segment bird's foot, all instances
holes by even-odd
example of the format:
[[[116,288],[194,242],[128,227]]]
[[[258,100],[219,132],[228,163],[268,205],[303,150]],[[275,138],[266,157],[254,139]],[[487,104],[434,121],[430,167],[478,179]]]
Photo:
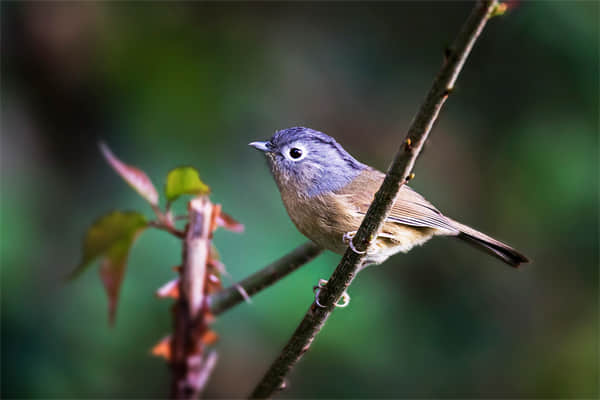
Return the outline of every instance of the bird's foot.
[[[343,236],[343,242],[349,246],[355,253],[360,254],[364,254],[368,251],[360,251],[356,249],[353,243],[353,239],[358,231],[352,231],[350,232],[346,232]]]
[[[327,308],[323,305],[319,302],[319,297],[321,289],[323,289],[328,282],[329,281],[320,278],[318,285],[313,288],[315,295],[315,302],[318,306],[322,308]],[[350,302],[350,297],[345,290],[341,297],[339,302],[335,304],[335,307],[343,308],[347,306]]]

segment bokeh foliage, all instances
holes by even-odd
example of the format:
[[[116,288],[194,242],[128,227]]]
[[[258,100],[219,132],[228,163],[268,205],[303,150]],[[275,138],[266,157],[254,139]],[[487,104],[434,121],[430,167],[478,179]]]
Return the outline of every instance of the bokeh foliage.
[[[212,190],[212,197],[247,227],[243,235],[216,233],[215,242],[233,280],[239,280],[304,241],[288,219],[263,159],[245,144],[268,137],[277,129],[303,124],[333,135],[359,160],[385,170],[441,62],[444,46],[451,40],[471,7],[469,3],[309,4],[121,3],[2,3],[2,187],[1,195],[2,339],[2,397],[159,397],[168,393],[168,371],[161,360],[148,356],[154,342],[172,329],[168,302],[156,300],[154,290],[175,275],[170,268],[180,262],[180,242],[166,233],[148,230],[133,247],[122,289],[118,322],[113,330],[106,325],[106,298],[95,274],[86,272],[77,283],[65,285],[63,278],[79,261],[82,235],[93,218],[115,208],[152,211],[103,163],[95,142],[105,140],[121,158],[144,169],[159,187],[166,171],[178,165],[193,165]],[[476,47],[418,163],[413,185],[445,213],[510,243],[535,260],[518,273],[456,241],[440,239],[364,272],[351,289],[352,305],[335,313],[297,370],[284,397],[445,397],[596,397],[598,391],[598,3],[590,2],[524,2],[490,23]],[[312,286],[329,275],[340,258],[328,252],[281,283],[217,319],[219,363],[207,394],[214,398],[246,395],[288,338],[312,299]],[[175,204],[175,212],[184,213],[184,204]]]

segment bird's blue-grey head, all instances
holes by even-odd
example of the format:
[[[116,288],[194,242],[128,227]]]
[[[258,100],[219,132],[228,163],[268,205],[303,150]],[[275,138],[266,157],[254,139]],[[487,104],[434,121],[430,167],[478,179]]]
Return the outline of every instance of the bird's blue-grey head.
[[[270,140],[265,142],[253,142],[249,145],[265,153],[273,175],[280,191],[293,190],[299,195],[310,197],[340,189],[350,182],[367,167],[355,159],[347,152],[332,138],[324,133],[303,127],[293,127],[276,132]]]

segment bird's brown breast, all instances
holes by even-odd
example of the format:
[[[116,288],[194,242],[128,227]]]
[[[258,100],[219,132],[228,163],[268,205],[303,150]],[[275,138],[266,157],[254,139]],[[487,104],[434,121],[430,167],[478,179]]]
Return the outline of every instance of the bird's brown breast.
[[[301,196],[285,189],[281,194],[283,202],[291,219],[300,232],[320,246],[338,253],[343,253],[347,247],[343,240],[344,233],[357,230],[363,217],[352,212],[352,207],[348,202],[346,196],[342,196],[332,193],[318,195],[311,197]]]
[[[344,234],[357,230],[383,178],[383,174],[378,171],[370,169],[361,174],[352,182],[337,192],[331,192],[310,197],[302,195],[292,190],[284,188],[281,191],[282,200],[290,217],[300,232],[320,246],[341,254],[346,250],[347,245],[343,240]],[[375,246],[387,253],[392,253],[400,251],[407,251],[416,244],[421,244],[434,234],[434,229],[427,227],[413,226],[389,220],[384,224],[381,234],[375,242]],[[408,188],[397,198],[397,207],[404,203],[421,199],[427,206],[431,205],[415,192]]]

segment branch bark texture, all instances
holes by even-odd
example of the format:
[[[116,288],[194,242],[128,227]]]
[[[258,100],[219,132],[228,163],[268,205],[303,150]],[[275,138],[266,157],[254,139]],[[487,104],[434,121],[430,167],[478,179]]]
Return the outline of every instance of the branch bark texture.
[[[198,397],[216,360],[216,353],[207,358],[203,354],[204,346],[201,339],[208,327],[205,318],[207,309],[205,297],[208,258],[212,233],[213,205],[206,196],[201,196],[191,200],[189,204],[189,223],[183,246],[183,261],[180,273],[179,292],[179,298],[173,307],[174,321],[174,332],[171,344],[171,358],[172,380],[171,397],[177,399],[189,399]]]
[[[353,242],[358,251],[365,251],[380,230],[386,217],[390,211],[400,188],[409,178],[415,162],[444,103],[451,92],[458,76],[473,46],[488,20],[498,5],[497,1],[478,1],[446,55],[446,59],[431,88],[409,128],[407,135],[388,170],[386,176],[357,232]],[[319,292],[319,302],[325,307],[319,307],[314,301],[294,333],[278,357],[268,370],[251,395],[252,398],[268,398],[284,386],[284,379],[296,363],[308,349],[335,307],[344,292],[352,282],[365,259],[365,254],[360,254],[348,248],[326,286]]]
[[[216,293],[209,298],[208,302],[210,310],[215,316],[231,308],[245,300],[242,291],[248,296],[251,296],[271,285],[293,272],[319,255],[323,250],[312,242],[307,242],[254,274],[246,278],[235,285]]]

